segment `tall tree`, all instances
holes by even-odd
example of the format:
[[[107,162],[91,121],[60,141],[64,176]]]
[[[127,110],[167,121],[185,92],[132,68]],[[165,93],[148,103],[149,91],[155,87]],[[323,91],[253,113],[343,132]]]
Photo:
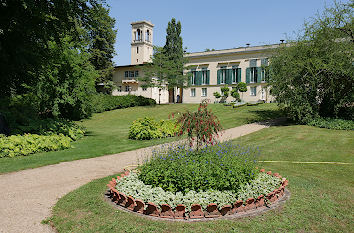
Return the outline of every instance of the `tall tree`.
[[[88,51],[91,55],[90,61],[97,71],[98,71],[99,75],[98,79],[96,81],[96,88],[98,84],[103,84],[107,92],[110,92],[112,83],[113,69],[114,69],[112,60],[114,53],[114,46],[116,35],[116,30],[114,30],[115,23],[115,19],[109,16],[109,8],[105,8],[102,4],[96,4],[90,9],[89,18],[88,31],[89,29],[89,51]]]
[[[270,71],[269,83],[271,87],[272,95],[275,96],[278,103],[285,107],[292,118],[305,122],[317,117],[343,117],[354,118],[353,104],[354,100],[354,68],[353,64],[354,58],[354,1],[352,0],[347,3],[335,3],[333,7],[327,9],[309,22],[305,23],[303,33],[295,40],[289,41],[288,45],[280,46],[270,60],[269,72]]]
[[[172,65],[175,72],[169,75],[168,84],[169,89],[176,87],[180,88],[180,98],[182,99],[183,92],[183,88],[188,84],[188,80],[189,74],[184,74],[183,70],[186,68],[185,66],[188,61],[184,56],[183,41],[181,36],[181,32],[182,28],[180,21],[176,22],[176,18],[172,18],[167,27],[166,32],[167,33],[166,38],[166,42],[164,48],[164,52],[169,61],[172,61],[171,65]]]
[[[181,92],[179,97],[182,98],[182,89],[188,86],[188,78],[190,74],[184,72],[184,69],[187,69],[186,65],[188,61],[184,56],[183,46],[181,34],[181,23],[172,18],[171,22],[168,23],[166,39],[166,43],[164,47],[154,47],[154,53],[152,57],[152,63],[144,66],[144,77],[140,78],[141,81],[143,81],[145,86],[157,86],[163,88],[168,87],[168,89],[172,90],[176,87],[180,88]]]

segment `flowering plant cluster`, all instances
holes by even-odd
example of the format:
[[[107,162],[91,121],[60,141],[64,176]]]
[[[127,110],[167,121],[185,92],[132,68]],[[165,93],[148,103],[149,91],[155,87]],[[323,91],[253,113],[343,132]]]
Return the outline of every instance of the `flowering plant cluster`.
[[[217,136],[218,136],[218,132],[222,130],[222,128],[218,119],[207,107],[207,100],[203,100],[203,102],[199,106],[197,112],[192,112],[188,111],[184,113],[178,113],[177,124],[181,126],[178,135],[180,136],[186,133],[188,137],[190,145],[194,145],[194,140],[198,150],[202,145],[207,144],[214,144]],[[173,117],[175,116],[175,112],[172,116]]]
[[[135,199],[140,199],[146,203],[151,202],[159,206],[166,204],[170,205],[173,210],[177,205],[182,204],[186,206],[186,211],[189,212],[192,204],[200,204],[204,210],[210,203],[215,203],[220,208],[226,205],[231,205],[238,200],[246,201],[249,198],[256,198],[261,194],[265,195],[280,186],[281,180],[280,178],[263,173],[259,173],[255,178],[255,179],[244,185],[242,187],[237,193],[232,191],[219,191],[215,190],[197,191],[192,190],[184,194],[180,192],[173,193],[173,192],[163,190],[161,187],[153,187],[153,186],[144,184],[139,178],[137,173],[131,172],[129,175],[124,177],[117,181],[116,189],[128,196],[131,196]],[[252,187],[251,189],[247,187]]]
[[[145,183],[154,187],[160,187],[166,191],[187,193],[192,190],[196,191],[217,190],[221,191],[228,190],[237,193],[242,184],[246,184],[255,178],[258,173],[256,167],[257,161],[260,151],[258,147],[243,147],[239,145],[235,145],[229,142],[226,142],[213,145],[206,145],[198,150],[191,148],[187,145],[182,144],[168,147],[162,147],[154,151],[152,156],[139,167],[140,172],[139,179]]]

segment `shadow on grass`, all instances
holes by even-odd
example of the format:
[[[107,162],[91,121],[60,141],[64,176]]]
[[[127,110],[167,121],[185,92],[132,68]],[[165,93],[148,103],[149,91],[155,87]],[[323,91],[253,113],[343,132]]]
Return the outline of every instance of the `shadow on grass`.
[[[286,114],[281,110],[254,110],[249,112],[252,114],[256,114],[256,118],[249,119],[248,122],[255,122],[257,121],[261,123],[259,124],[270,126],[287,126],[294,125],[297,123],[292,120],[286,117]]]

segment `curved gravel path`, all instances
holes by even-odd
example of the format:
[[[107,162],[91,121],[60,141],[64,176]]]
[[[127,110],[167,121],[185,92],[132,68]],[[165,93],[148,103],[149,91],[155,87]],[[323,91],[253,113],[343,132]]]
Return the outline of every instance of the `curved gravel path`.
[[[53,232],[50,226],[39,223],[44,219],[51,216],[51,208],[55,205],[59,198],[85,184],[93,180],[111,175],[122,171],[127,165],[136,164],[138,159],[145,155],[150,151],[152,147],[146,148],[93,158],[61,163],[48,166],[0,175],[0,233],[6,233],[10,232],[19,233],[28,233]],[[249,134],[281,122],[285,119],[278,119],[267,122],[253,123],[225,130],[221,139],[224,140],[233,139],[244,135]]]

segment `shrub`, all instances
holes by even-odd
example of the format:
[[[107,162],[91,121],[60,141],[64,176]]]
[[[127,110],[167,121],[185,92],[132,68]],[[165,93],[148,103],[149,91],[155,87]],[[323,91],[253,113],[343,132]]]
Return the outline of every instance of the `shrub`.
[[[198,192],[191,190],[184,194],[180,192],[175,193],[163,190],[161,187],[154,187],[145,184],[140,180],[135,172],[131,172],[129,175],[124,177],[118,181],[116,187],[118,191],[123,193],[136,199],[140,199],[146,203],[151,202],[157,205],[167,204],[174,208],[179,204],[185,205],[188,213],[192,204],[200,204],[205,209],[209,203],[215,203],[220,208],[225,205],[231,205],[238,200],[246,201],[249,198],[258,198],[261,194],[265,195],[279,187],[281,179],[264,173],[260,173],[249,183],[243,185],[238,193],[231,191],[219,191],[215,190],[199,191]]]
[[[213,94],[216,99],[217,99],[221,98],[221,94],[218,92],[214,92]]]
[[[259,154],[259,149],[250,147],[246,148],[237,145],[233,145],[227,142],[214,145],[207,145],[199,150],[194,150],[184,145],[171,146],[167,148],[162,148],[153,152],[152,158],[139,167],[140,173],[139,178],[146,184],[152,185],[154,187],[160,187],[166,191],[177,192],[181,192],[185,193],[191,190],[198,191],[205,191],[210,189],[222,191],[226,189],[237,193],[241,185],[249,182],[254,179],[258,172],[256,168],[256,159]]]
[[[148,98],[141,96],[130,95],[120,96],[115,96],[103,94],[97,94],[92,97],[92,99],[94,107],[93,112],[98,113],[111,110],[125,108],[137,106],[141,106],[156,105],[156,101],[150,98]]]
[[[177,123],[181,125],[180,130],[178,134],[180,136],[187,132],[188,139],[191,147],[195,138],[196,142],[197,149],[204,144],[213,144],[216,140],[218,133],[222,128],[218,119],[211,111],[207,109],[207,101],[203,101],[199,106],[197,112],[190,112],[188,111],[184,113],[178,113]],[[171,115],[174,117],[175,113]]]
[[[231,92],[231,96],[236,100],[234,101],[240,101],[240,94],[239,94],[237,89],[233,89]]]
[[[175,122],[162,120],[159,122],[151,118],[147,117],[143,118],[140,118],[134,121],[130,127],[129,134],[129,138],[131,139],[142,140],[147,140],[157,138],[161,138],[174,136],[178,131],[178,127],[176,127],[176,123]]]
[[[5,157],[12,157],[24,155],[24,156],[35,153],[39,152],[48,151],[54,151],[63,149],[70,148],[70,144],[71,140],[70,138],[61,134],[59,135],[50,135],[46,136],[33,134],[27,134],[23,135],[14,135],[6,137],[0,134],[0,158]]]
[[[10,99],[2,99],[0,100],[3,104],[0,107],[0,112],[3,113],[9,125],[10,130],[12,135],[29,133],[30,134],[39,134],[43,135],[58,134],[62,134],[69,137],[74,140],[76,140],[84,136],[85,131],[84,127],[78,125],[71,121],[63,119],[55,118],[48,118],[42,119],[40,114],[36,112],[35,108],[30,101],[32,95],[23,95],[21,96],[15,96]]]
[[[316,118],[307,122],[308,125],[312,126],[316,126],[322,128],[334,129],[341,130],[354,130],[354,122],[353,120],[349,120],[330,118]]]

